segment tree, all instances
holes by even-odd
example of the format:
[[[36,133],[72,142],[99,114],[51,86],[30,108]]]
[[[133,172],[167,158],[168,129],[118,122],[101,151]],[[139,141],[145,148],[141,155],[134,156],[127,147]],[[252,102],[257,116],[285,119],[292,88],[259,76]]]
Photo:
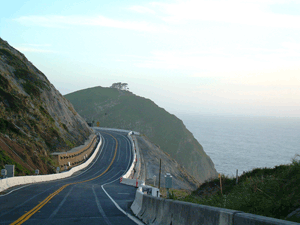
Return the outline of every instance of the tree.
[[[111,88],[115,88],[119,90],[123,90],[128,91],[129,90],[128,85],[128,83],[124,83],[118,82],[119,83],[114,83],[109,87]]]

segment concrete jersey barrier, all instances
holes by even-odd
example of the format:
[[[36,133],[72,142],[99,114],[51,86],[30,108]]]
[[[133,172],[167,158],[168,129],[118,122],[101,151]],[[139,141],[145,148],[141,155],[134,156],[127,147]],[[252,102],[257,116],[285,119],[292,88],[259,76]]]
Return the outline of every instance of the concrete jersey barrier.
[[[125,178],[130,178],[130,177],[133,172],[134,166],[136,160],[136,156],[137,157],[135,152],[134,149],[134,143],[131,136],[130,136],[129,132],[127,136],[128,136],[128,137],[131,142],[132,147],[132,151],[133,155],[134,155],[133,160],[129,169],[122,177]]]
[[[141,185],[145,185],[145,183],[143,180],[139,179],[130,179],[130,177],[134,177],[132,175],[134,172],[135,163],[137,162],[137,155],[135,151],[135,145],[131,136],[134,133],[132,131],[128,132],[128,135],[127,135],[131,143],[132,147],[132,151],[133,155],[134,155],[133,160],[129,169],[120,179],[120,183],[127,185],[136,187],[140,187]],[[137,133],[136,131],[135,133]]]
[[[186,224],[193,225],[199,224],[204,225],[291,225],[300,224],[298,223],[261,216],[246,213],[239,211],[215,207],[197,204],[154,197],[152,196],[143,194],[139,189],[136,194],[136,198],[131,207],[134,214],[146,224],[161,225],[167,224],[178,225]]]
[[[41,182],[55,180],[64,178],[68,177],[72,175],[76,172],[82,169],[87,167],[94,159],[99,151],[100,147],[102,144],[102,139],[101,134],[99,137],[100,139],[98,144],[94,152],[88,160],[84,163],[76,167],[73,167],[71,170],[57,174],[42,175],[26,176],[13,177],[9,178],[1,179],[0,182],[0,192],[17,185],[21,185],[25,184]]]

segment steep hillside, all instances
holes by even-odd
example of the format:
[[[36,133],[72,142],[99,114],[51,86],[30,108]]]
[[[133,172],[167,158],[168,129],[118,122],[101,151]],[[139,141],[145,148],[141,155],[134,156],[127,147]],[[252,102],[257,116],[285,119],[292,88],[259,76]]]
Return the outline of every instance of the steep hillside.
[[[199,187],[200,183],[193,177],[175,160],[166,153],[162,151],[144,135],[139,135],[141,136],[136,136],[142,164],[141,169],[141,179],[146,181],[146,185],[155,185],[158,187],[160,160],[161,160],[161,187],[165,187],[165,182],[164,175],[169,172],[172,176],[172,188],[176,189],[193,190],[197,189]],[[156,176],[154,181],[153,176]]]
[[[48,80],[45,75],[30,63],[25,56],[0,38],[0,167],[6,164],[18,164],[17,175],[28,174],[32,173],[33,169],[39,169],[43,173],[51,172],[55,166],[48,153],[55,151],[64,151],[78,145],[83,144],[86,138],[91,134],[92,130],[88,127],[86,123],[77,113],[70,102],[62,96]]]
[[[125,129],[130,129],[138,131],[146,135],[150,140],[158,145],[161,149],[169,154],[200,182],[204,182],[206,180],[217,176],[213,163],[203,150],[203,148],[186,128],[181,120],[159,107],[153,101],[135,95],[128,91],[112,88],[94,87],[69,94],[65,96],[74,106],[77,112],[89,120],[99,121],[101,127],[109,127]]]

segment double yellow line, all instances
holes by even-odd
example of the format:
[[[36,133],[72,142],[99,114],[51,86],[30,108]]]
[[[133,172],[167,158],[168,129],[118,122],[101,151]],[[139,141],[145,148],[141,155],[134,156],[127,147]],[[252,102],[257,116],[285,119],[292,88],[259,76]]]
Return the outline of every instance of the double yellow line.
[[[26,221],[37,212],[45,205],[55,196],[63,190],[70,185],[83,183],[91,181],[96,179],[100,177],[106,173],[112,165],[115,159],[117,153],[118,143],[117,139],[112,135],[107,133],[107,134],[111,136],[115,139],[116,143],[116,145],[114,155],[112,160],[109,165],[104,172],[97,176],[90,179],[78,182],[71,183],[64,185],[54,192],[47,197],[41,202],[32,209],[23,215],[15,221],[9,225],[18,225],[23,223]]]

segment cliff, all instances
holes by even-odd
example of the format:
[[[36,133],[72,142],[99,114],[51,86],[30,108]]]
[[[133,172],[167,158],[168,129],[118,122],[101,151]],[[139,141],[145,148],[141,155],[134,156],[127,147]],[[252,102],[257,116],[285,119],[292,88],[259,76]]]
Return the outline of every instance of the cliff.
[[[43,173],[47,173],[52,172],[55,165],[49,153],[56,151],[65,151],[82,144],[89,136],[93,131],[89,128],[84,120],[74,109],[71,103],[60,94],[43,73],[36,68],[32,63],[28,61],[24,55],[12,47],[5,41],[0,38],[0,168],[7,163],[16,164],[17,170],[17,175],[28,174],[32,173],[32,169],[39,169]]]

